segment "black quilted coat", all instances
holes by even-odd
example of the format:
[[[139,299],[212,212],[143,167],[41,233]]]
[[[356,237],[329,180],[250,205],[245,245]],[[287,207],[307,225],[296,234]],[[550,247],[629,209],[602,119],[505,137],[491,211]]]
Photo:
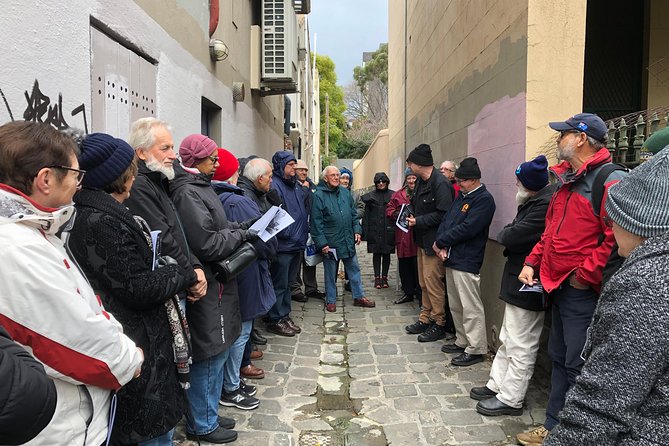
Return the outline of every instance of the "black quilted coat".
[[[176,264],[151,271],[152,253],[142,229],[127,209],[110,195],[100,190],[82,189],[74,197],[77,213],[69,241],[69,246],[75,258],[103,302],[105,309],[114,315],[123,326],[124,332],[143,350],[145,358],[140,377],[130,382],[119,391],[112,439],[114,444],[132,444],[160,436],[174,427],[186,411],[185,395],[178,381],[173,349],[173,339],[164,302],[187,287],[186,271]]]

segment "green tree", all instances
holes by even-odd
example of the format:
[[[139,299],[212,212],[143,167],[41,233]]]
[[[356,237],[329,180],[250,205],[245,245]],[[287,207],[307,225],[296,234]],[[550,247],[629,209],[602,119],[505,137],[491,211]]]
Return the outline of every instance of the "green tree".
[[[353,76],[361,98],[357,100],[363,104],[360,118],[378,125],[379,129],[387,127],[388,105],[388,45],[385,43],[380,45],[379,49],[372,54],[371,60],[364,65],[355,67]]]
[[[320,111],[321,133],[321,146],[323,153],[325,148],[326,112],[326,95],[327,93],[329,104],[329,146],[330,156],[333,157],[337,155],[339,147],[344,137],[344,133],[346,128],[346,121],[344,115],[345,107],[343,89],[337,85],[337,78],[335,70],[335,65],[330,57],[323,55],[316,55],[316,64],[319,74],[319,89]],[[323,161],[329,164],[329,159]]]

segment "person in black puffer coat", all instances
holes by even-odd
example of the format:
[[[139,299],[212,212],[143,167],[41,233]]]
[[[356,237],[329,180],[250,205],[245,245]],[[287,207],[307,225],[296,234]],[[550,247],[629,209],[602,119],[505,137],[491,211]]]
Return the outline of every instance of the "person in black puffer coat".
[[[373,264],[375,280],[374,288],[389,288],[387,277],[390,266],[390,255],[395,252],[395,246],[394,221],[386,216],[386,207],[395,191],[389,189],[389,177],[383,172],[375,173],[374,180],[375,190],[365,194],[361,198],[364,205],[364,213],[362,221],[363,231],[363,239],[367,241],[367,253],[373,253]]]
[[[12,340],[4,328],[0,325],[0,400],[2,404],[0,411],[0,444],[9,445],[15,445],[22,444],[32,439],[43,430],[46,425],[51,421],[56,407],[56,388],[52,380],[46,375],[43,365],[22,347]]]
[[[202,299],[188,304],[187,315],[192,334],[193,352],[193,383],[189,392],[189,401],[193,416],[193,423],[187,426],[187,437],[220,444],[226,432],[220,430],[216,421],[219,402],[224,405],[253,409],[259,405],[258,400],[244,394],[239,381],[239,371],[243,349],[236,350],[236,341],[242,332],[237,280],[233,278],[222,284],[216,278],[215,263],[224,260],[235,252],[246,240],[255,241],[257,237],[237,223],[229,222],[217,194],[211,186],[211,179],[218,165],[217,144],[205,135],[189,135],[180,144],[179,152],[183,165],[175,164],[175,178],[170,182],[171,196],[181,219],[188,244],[203,265],[207,282],[207,293]]]
[[[112,435],[112,444],[133,444],[160,438],[171,438],[175,426],[186,412],[185,388],[188,381],[189,348],[184,339],[183,317],[178,310],[177,294],[188,287],[187,272],[171,259],[166,260],[169,264],[154,270],[153,253],[145,232],[126,207],[121,204],[127,197],[137,171],[133,149],[124,141],[103,133],[94,133],[86,137],[81,144],[80,165],[87,173],[83,182],[84,188],[73,197],[77,211],[74,225],[69,237],[69,248],[106,308],[123,325],[124,331],[143,351],[145,359],[140,376],[129,383],[118,392],[118,400]],[[175,359],[175,350],[181,353]]]

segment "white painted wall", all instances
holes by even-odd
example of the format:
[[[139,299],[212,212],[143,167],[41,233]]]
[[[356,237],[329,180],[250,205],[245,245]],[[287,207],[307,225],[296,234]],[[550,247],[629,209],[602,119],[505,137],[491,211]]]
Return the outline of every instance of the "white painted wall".
[[[28,105],[25,94],[30,96],[36,79],[42,93],[48,97],[50,106],[58,105],[59,93],[62,97],[63,117],[69,126],[84,128],[82,113],[72,117],[71,110],[84,104],[90,128],[91,98],[91,81],[90,18],[93,17],[158,61],[156,93],[156,116],[172,124],[176,144],[189,134],[200,132],[201,97],[205,96],[221,107],[221,144],[240,157],[254,153],[260,156],[270,156],[278,148],[283,146],[283,137],[262,120],[258,112],[245,103],[233,103],[231,87],[222,83],[214,76],[138,6],[131,0],[105,1],[70,0],[60,2],[5,0],[0,18],[0,40],[3,50],[2,67],[0,71],[0,88],[15,120],[22,119]],[[7,105],[0,101],[0,123],[11,120]],[[43,113],[40,117],[45,121],[49,113]],[[280,123],[282,116],[275,116]],[[126,138],[127,134],[115,136]]]

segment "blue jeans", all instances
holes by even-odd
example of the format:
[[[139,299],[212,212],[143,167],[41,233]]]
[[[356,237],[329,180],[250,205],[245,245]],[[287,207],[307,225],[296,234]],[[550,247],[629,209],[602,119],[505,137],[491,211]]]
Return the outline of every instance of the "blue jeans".
[[[364,292],[361,280],[361,274],[357,257],[354,253],[353,257],[340,259],[344,264],[345,269],[348,274],[350,282],[352,294],[354,300],[364,297]],[[325,257],[323,260],[325,281],[326,301],[327,304],[334,304],[337,296],[336,281],[338,265],[338,261]]]
[[[138,446],[173,446],[173,437],[175,432],[175,428],[172,428],[171,430],[160,436],[143,442],[139,442]]]
[[[218,407],[223,385],[224,370],[224,366],[229,354],[229,349],[216,356],[202,361],[194,362],[190,369],[190,378],[191,386],[188,390],[188,398],[193,420],[188,420],[187,427],[187,431],[192,434],[202,435],[206,435],[212,432],[218,428]]]
[[[270,323],[277,322],[290,314],[291,308],[291,285],[296,279],[297,273],[301,263],[301,251],[286,253],[278,253],[271,263],[270,270],[272,281],[276,296],[276,302],[272,308],[268,311],[268,319]]]
[[[556,290],[549,294],[552,304],[552,324],[548,344],[548,351],[552,361],[551,390],[546,412],[545,429],[552,430],[559,422],[558,414],[564,406],[567,392],[572,387],[585,361],[581,356],[586,341],[587,331],[592,319],[597,302],[597,294],[593,289],[583,290],[576,289],[570,286],[567,280]]]
[[[229,349],[229,355],[224,366],[224,376],[223,387],[226,392],[232,392],[238,389],[240,385],[240,368],[244,352],[247,342],[250,337],[251,331],[253,324],[253,320],[242,321],[241,332],[239,336],[232,346]]]

